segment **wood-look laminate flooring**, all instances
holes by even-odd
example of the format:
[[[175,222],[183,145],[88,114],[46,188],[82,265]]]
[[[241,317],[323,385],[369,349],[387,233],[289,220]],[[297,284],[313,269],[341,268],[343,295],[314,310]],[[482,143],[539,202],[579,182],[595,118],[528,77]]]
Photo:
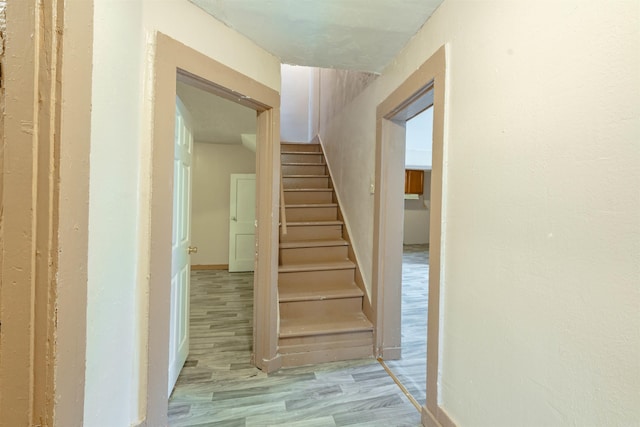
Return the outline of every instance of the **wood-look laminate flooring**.
[[[405,245],[403,252],[402,281],[402,298],[401,341],[402,351],[401,360],[385,361],[389,368],[398,379],[407,389],[420,405],[426,405],[426,358],[427,324],[428,283],[429,267],[429,254],[427,245]]]
[[[330,363],[306,367],[284,369],[268,375],[250,365],[252,340],[253,290],[253,273],[229,273],[225,271],[193,271],[191,285],[190,353],[169,401],[169,425],[177,427],[198,426],[290,426],[294,427],[339,426],[420,426],[420,414],[378,362],[373,359]],[[401,361],[389,362],[398,377],[411,375],[408,355],[416,352],[407,348]],[[406,387],[412,392],[420,386],[407,381]]]

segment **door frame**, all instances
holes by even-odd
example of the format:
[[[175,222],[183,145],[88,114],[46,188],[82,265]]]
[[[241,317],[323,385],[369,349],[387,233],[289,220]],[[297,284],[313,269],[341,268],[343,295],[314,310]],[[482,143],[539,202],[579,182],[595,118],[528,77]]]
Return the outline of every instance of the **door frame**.
[[[190,48],[162,33],[157,33],[153,80],[154,97],[151,150],[151,191],[149,233],[149,274],[147,356],[146,386],[142,387],[146,395],[146,425],[166,425],[168,398],[166,390],[168,355],[171,248],[174,116],[177,79],[256,110],[257,116],[256,185],[256,267],[254,275],[254,321],[252,362],[259,368],[268,372],[278,369],[282,364],[277,352],[277,298],[278,216],[271,213],[277,211],[279,203],[279,173],[280,153],[279,146],[280,96],[278,92]]]
[[[402,233],[397,233],[397,226],[403,222],[402,192],[404,175],[405,121],[423,109],[427,93],[433,89],[433,106],[434,110],[432,151],[433,155],[431,182],[429,297],[428,301],[426,405],[422,407],[422,424],[428,426],[451,426],[455,425],[439,405],[438,391],[441,303],[442,233],[443,183],[443,161],[445,122],[445,91],[446,57],[445,46],[442,46],[376,107],[376,147],[374,217],[372,295],[372,303],[375,311],[376,353],[387,360],[400,358],[401,330],[401,311]]]
[[[85,383],[85,372],[89,174],[89,143],[91,136],[91,111],[93,54],[93,0],[78,2],[25,0],[6,3],[5,50],[2,61],[2,85],[5,90],[4,122],[0,119],[4,137],[0,149],[0,250],[0,311],[2,331],[0,339],[0,425],[82,425]]]

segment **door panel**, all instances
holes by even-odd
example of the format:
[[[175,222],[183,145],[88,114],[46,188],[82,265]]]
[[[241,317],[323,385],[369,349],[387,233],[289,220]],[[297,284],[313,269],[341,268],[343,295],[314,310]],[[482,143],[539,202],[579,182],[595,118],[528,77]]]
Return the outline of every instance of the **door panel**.
[[[193,139],[190,115],[180,99],[176,98],[175,148],[174,155],[174,196],[172,238],[172,268],[170,318],[169,363],[169,374],[168,391],[170,395],[188,355],[189,343],[189,315],[190,265],[189,254],[190,232],[191,182],[191,162],[193,146]]]
[[[230,224],[229,228],[230,232],[229,243],[229,272],[254,271],[255,263],[255,195],[256,187],[255,174],[231,174],[230,209]]]

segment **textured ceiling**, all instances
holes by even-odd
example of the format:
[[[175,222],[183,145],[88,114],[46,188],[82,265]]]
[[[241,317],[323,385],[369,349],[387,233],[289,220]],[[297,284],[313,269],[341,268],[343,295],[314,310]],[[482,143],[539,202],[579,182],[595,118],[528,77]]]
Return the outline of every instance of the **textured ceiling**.
[[[189,0],[216,18],[247,37],[266,50],[279,57],[283,63],[328,68],[348,69],[360,71],[380,72],[406,44],[421,27],[443,0]]]
[[[177,94],[190,112],[193,120],[194,132],[194,140],[201,142],[228,144],[241,144],[241,134],[256,134],[257,119],[255,110],[249,108],[178,81],[177,86]]]

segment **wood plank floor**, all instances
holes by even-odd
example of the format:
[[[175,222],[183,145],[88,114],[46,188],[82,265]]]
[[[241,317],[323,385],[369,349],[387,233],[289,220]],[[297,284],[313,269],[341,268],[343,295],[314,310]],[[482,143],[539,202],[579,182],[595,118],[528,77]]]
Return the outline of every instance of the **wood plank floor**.
[[[169,402],[169,426],[202,426],[420,426],[420,414],[380,365],[374,359],[331,363],[307,367],[285,369],[268,375],[249,365],[252,343],[253,277],[252,273],[229,273],[225,271],[193,271],[192,276],[190,353]],[[424,403],[425,379],[415,379],[420,351],[411,347],[420,340],[413,340],[413,331],[405,328],[417,320],[421,302],[414,305],[409,302],[403,304],[403,343],[406,347],[402,360],[387,363],[420,403]],[[405,259],[415,257],[417,270],[413,275],[421,284],[425,277],[423,263],[426,247],[405,247]],[[411,299],[415,292],[403,278],[403,292]],[[426,343],[426,319],[425,326],[417,325]],[[405,322],[405,308],[409,319]],[[424,372],[424,354],[421,365]]]
[[[403,256],[402,281],[402,356],[400,360],[386,362],[389,368],[421,406],[426,404],[426,357],[427,323],[428,284],[429,264],[429,255],[427,245],[405,245]]]

